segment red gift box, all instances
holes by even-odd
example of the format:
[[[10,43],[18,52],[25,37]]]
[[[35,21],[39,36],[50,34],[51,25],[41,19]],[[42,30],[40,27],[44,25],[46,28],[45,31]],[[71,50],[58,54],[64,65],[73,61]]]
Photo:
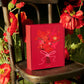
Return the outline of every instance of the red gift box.
[[[26,44],[27,60],[27,68],[31,70],[36,70],[50,68],[64,66],[65,62],[64,51],[64,27],[63,29],[62,24],[58,23],[55,23],[51,24],[38,24],[30,25],[26,25],[26,38],[25,36],[26,40]]]

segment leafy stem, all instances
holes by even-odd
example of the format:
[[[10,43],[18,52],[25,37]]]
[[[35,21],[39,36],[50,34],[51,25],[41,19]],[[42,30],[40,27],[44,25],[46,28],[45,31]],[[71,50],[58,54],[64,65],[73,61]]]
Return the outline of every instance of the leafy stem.
[[[18,8],[14,8],[14,9],[9,12],[12,12],[14,11]]]
[[[0,28],[4,33],[4,30],[1,26]]]
[[[57,8],[57,10],[60,18],[60,12],[58,4],[56,4]]]
[[[14,42],[16,47],[16,33],[14,33],[13,36]]]
[[[83,0],[81,0],[81,3],[79,9],[80,11],[82,6]]]

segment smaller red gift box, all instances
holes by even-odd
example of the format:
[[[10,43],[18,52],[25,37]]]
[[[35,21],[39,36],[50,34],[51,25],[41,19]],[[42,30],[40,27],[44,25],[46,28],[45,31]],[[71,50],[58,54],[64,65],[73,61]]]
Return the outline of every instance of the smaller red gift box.
[[[50,68],[64,66],[65,62],[64,51],[64,27],[63,29],[62,24],[58,23],[55,23],[51,24],[38,24],[30,25],[26,25],[26,38],[25,36],[26,40],[26,44],[27,60],[27,69],[34,70],[36,70]]]

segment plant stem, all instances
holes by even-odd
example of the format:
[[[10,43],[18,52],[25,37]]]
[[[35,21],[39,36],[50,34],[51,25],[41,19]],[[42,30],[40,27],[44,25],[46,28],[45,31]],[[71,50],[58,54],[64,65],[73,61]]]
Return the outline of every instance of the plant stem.
[[[79,10],[81,10],[82,5],[83,1],[84,0],[81,0],[81,2]]]
[[[12,12],[14,11],[18,8],[14,8],[14,9],[9,12]]]
[[[68,49],[72,48],[71,47],[72,42],[71,41],[71,35],[68,34],[67,41],[68,39]]]
[[[58,4],[56,4],[57,8],[57,10],[60,18],[60,12]]]
[[[16,33],[15,35],[15,47],[16,45]]]
[[[13,36],[14,44],[16,47],[16,34],[14,32]]]
[[[4,30],[1,26],[0,28],[4,33]]]

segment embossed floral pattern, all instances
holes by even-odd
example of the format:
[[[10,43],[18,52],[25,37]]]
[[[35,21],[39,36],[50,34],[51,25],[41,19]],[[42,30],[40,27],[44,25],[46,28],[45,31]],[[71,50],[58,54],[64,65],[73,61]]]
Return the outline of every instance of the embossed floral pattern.
[[[40,49],[45,51],[49,53],[50,52],[54,50],[55,48],[56,50],[56,46],[59,40],[59,38],[56,33],[57,32],[54,33],[50,31],[49,30],[45,31],[38,30],[37,35],[38,37],[37,38],[39,42],[39,47]]]

